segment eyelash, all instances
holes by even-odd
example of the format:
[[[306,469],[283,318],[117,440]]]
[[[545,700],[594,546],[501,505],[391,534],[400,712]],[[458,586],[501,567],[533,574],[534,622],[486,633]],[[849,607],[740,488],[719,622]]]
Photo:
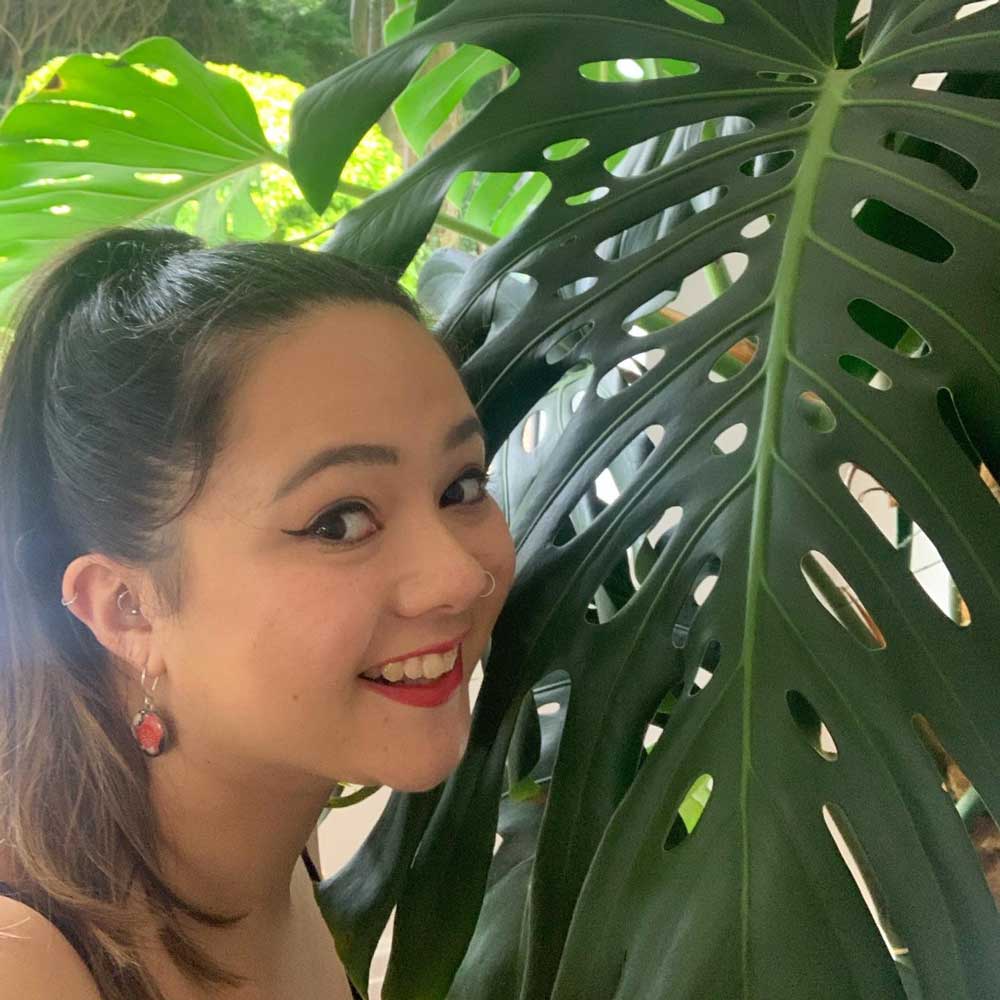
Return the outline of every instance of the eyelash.
[[[284,531],[289,535],[299,537],[316,537],[335,546],[345,548],[361,544],[377,532],[353,542],[345,542],[338,539],[333,539],[319,533],[317,527],[325,521],[353,513],[370,513],[366,504],[352,500],[334,506],[323,512],[305,529]],[[488,495],[486,487],[493,475],[482,468],[475,468],[467,471],[458,477],[451,485],[470,479],[476,481],[480,487],[480,496],[462,506],[474,506],[485,501]]]

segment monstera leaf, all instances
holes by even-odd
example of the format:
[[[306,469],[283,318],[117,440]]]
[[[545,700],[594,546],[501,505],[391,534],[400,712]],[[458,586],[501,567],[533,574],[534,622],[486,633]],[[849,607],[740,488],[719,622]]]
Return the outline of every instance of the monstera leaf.
[[[68,57],[43,90],[9,110],[0,127],[0,297],[63,245],[97,228],[145,220],[171,224],[185,201],[198,201],[197,232],[213,243],[233,237],[262,238],[269,232],[248,191],[261,162],[279,159],[266,142],[250,97],[238,82],[210,71],[174,40],[159,36],[138,43],[116,58],[78,54]]]
[[[518,549],[518,579],[494,632],[466,758],[446,785],[427,796],[397,797],[348,874],[323,886],[324,906],[351,974],[362,985],[382,925],[397,908],[385,999],[720,1000],[972,1000],[1000,994],[1000,920],[973,843],[942,781],[941,763],[961,768],[993,816],[1000,807],[1000,529],[1000,342],[996,330],[1000,249],[1000,4],[875,0],[869,17],[852,25],[855,0],[451,0],[391,47],[307,91],[294,109],[291,165],[314,207],[322,209],[353,146],[439,43],[475,44],[509,59],[520,75],[459,132],[338,225],[333,249],[402,270],[420,247],[449,188],[461,172],[544,173],[552,189],[531,215],[466,269],[440,320],[440,337],[462,348],[464,377],[513,494],[506,508]],[[654,139],[678,153],[623,176],[614,172],[630,149]],[[721,258],[728,269],[707,305],[686,294]],[[510,281],[532,291],[514,315],[494,321]],[[539,692],[562,677],[549,745]],[[624,59],[647,69],[634,81],[593,70]],[[524,431],[548,412],[548,437]],[[572,382],[568,411],[557,400]]]

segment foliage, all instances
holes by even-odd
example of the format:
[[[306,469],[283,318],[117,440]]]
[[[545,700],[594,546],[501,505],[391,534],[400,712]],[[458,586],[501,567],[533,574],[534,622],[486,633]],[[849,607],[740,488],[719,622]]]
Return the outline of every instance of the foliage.
[[[163,14],[169,0],[17,0],[0,0],[0,116],[13,102],[13,96],[22,85],[22,77],[29,67],[50,58],[53,54],[87,48],[124,48],[151,31]]]
[[[321,215],[309,209],[285,165],[290,107],[303,86],[271,74],[253,74],[237,66],[201,65],[170,39],[150,39],[118,57],[110,54],[57,57],[30,74],[17,104],[0,124],[0,208],[6,223],[0,242],[0,295],[9,294],[24,275],[66,241],[97,226],[148,219],[172,222],[216,244],[230,238],[277,238],[299,240],[315,248],[330,228],[358,199],[339,193]],[[343,173],[343,182],[363,194],[389,184],[401,171],[400,161],[376,125],[364,135]],[[217,105],[203,100],[204,93],[217,95]],[[237,137],[236,157],[226,132]],[[213,122],[207,109],[220,107]],[[415,272],[407,281],[415,288]]]
[[[311,84],[356,59],[351,39],[349,21],[350,0],[206,0],[193,4],[186,0],[171,0],[163,18],[157,25],[158,32],[173,37],[202,60],[238,64],[253,71],[285,76]]]
[[[997,163],[1000,7],[954,0],[876,0],[870,19],[852,25],[853,0],[401,0],[388,27],[394,43],[294,98],[291,87],[270,80],[258,99],[276,119],[262,128],[246,92],[167,39],[149,39],[118,57],[73,56],[59,67],[57,86],[31,95],[0,123],[0,281],[9,282],[86,228],[139,218],[173,218],[220,241],[263,224],[286,239],[342,210],[341,196],[369,194],[347,175],[373,125],[391,109],[424,156],[402,175],[388,155],[366,180],[379,189],[345,215],[323,247],[406,272],[465,359],[463,378],[489,432],[498,494],[518,546],[518,579],[493,635],[468,752],[454,778],[418,797],[394,795],[369,840],[346,870],[322,888],[322,903],[352,977],[360,984],[393,906],[397,909],[385,1000],[977,1000],[1000,990],[999,919],[962,819],[1000,809],[1000,696],[991,673],[1000,632],[1000,349],[989,323],[1000,302],[984,263],[1000,252]],[[313,215],[282,203],[285,139],[278,128],[292,101],[289,158]],[[944,559],[948,596],[929,592],[914,562],[917,539]],[[942,778],[959,768],[972,781],[959,810],[942,790]],[[137,173],[180,174],[179,187],[137,188]],[[445,225],[464,243],[431,256]],[[699,281],[716,299],[698,311],[690,288]],[[883,496],[882,521],[861,498]],[[871,890],[874,922],[854,882]]]
[[[396,909],[386,1000],[550,1000],[672,997],[974,1000],[1000,991],[1000,919],[958,809],[942,789],[941,761],[959,764],[994,817],[1000,807],[1000,696],[991,673],[1000,632],[1000,516],[994,484],[1000,472],[1000,350],[990,324],[1000,293],[981,265],[1000,253],[997,200],[1000,7],[930,0],[877,0],[867,21],[852,25],[853,0],[716,0],[457,0],[416,5],[413,26],[392,45],[309,90],[294,104],[290,162],[312,206],[322,209],[358,136],[394,102],[440,45],[478,45],[515,65],[519,78],[391,186],[356,207],[335,230],[330,249],[403,270],[422,246],[448,193],[461,175],[542,174],[551,186],[535,210],[477,259],[435,258],[440,337],[461,346],[466,384],[489,430],[501,497],[518,546],[518,580],[495,630],[467,756],[449,783],[425,796],[397,796],[348,870],[323,887],[323,904],[351,973],[360,984],[392,907]],[[929,592],[912,557],[918,535],[942,557],[952,600]],[[720,295],[694,315],[675,308],[707,276]],[[859,503],[865,491],[885,497],[885,524]],[[872,895],[873,921],[845,858]],[[927,76],[948,74],[935,92]]]

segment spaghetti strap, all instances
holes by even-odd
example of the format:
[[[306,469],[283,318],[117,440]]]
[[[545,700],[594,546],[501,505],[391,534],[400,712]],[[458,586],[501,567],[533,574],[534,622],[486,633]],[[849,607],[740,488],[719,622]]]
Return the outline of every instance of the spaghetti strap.
[[[315,883],[322,881],[321,875],[316,867],[309,854],[308,848],[304,848],[301,856],[307,871],[312,881]]]

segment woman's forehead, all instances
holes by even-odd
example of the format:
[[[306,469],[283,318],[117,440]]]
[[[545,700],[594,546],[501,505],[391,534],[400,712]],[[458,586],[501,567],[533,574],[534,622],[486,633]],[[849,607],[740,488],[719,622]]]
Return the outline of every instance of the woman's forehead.
[[[247,376],[229,402],[226,438],[218,458],[241,464],[251,459],[283,469],[297,456],[335,443],[382,442],[395,444],[402,452],[434,448],[459,419],[474,412],[459,376],[443,350],[421,324],[400,309],[376,304],[350,304],[320,307],[295,320],[261,350]]]

